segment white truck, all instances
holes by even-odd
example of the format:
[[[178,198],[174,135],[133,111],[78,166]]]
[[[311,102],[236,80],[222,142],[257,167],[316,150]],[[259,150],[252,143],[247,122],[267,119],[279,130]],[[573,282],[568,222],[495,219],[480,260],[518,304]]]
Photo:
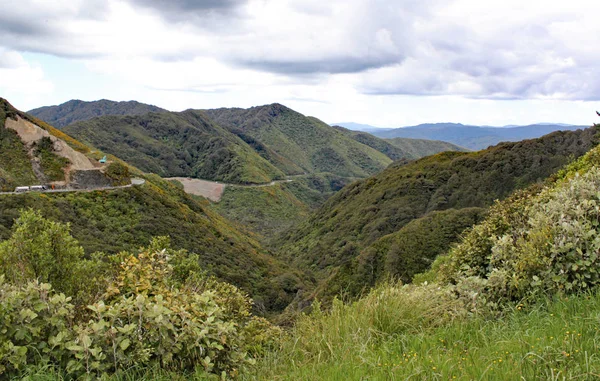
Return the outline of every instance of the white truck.
[[[31,186],[24,186],[16,187],[15,189],[15,193],[20,193],[32,191],[37,191],[42,192],[47,190],[49,188],[45,185],[35,185]]]

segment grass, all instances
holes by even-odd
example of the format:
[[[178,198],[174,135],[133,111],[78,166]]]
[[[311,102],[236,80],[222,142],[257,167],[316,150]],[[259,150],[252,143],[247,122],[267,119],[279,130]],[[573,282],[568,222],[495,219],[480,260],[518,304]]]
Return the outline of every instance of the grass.
[[[431,298],[427,299],[417,292],[402,292],[402,288],[387,285],[380,288],[366,298],[350,306],[336,306],[330,314],[316,313],[302,318],[283,342],[280,350],[269,354],[254,367],[241,374],[241,380],[503,380],[597,380],[600,376],[600,334],[598,322],[600,314],[600,294],[587,294],[569,298],[559,297],[530,306],[516,304],[507,310],[501,318],[471,317],[460,314],[444,315],[441,311],[452,311],[455,306],[444,295],[431,288],[425,290]],[[207,380],[201,369],[192,374],[176,374],[157,368],[147,369],[135,369],[106,378],[110,381],[141,380]],[[41,368],[30,373],[29,380],[52,381],[64,380],[54,370]],[[419,297],[430,302],[419,303]]]
[[[567,299],[561,298],[529,308],[517,305],[508,310],[502,318],[464,317],[445,322],[436,327],[429,324],[399,327],[393,318],[377,330],[375,318],[370,325],[364,320],[387,305],[389,317],[399,313],[388,308],[395,303],[377,301],[372,295],[351,307],[335,308],[332,314],[303,319],[280,350],[264,358],[252,372],[244,375],[241,379],[250,380],[594,380],[600,378],[600,358],[598,354],[600,339],[598,320],[600,313],[600,295],[584,295]],[[406,323],[418,321],[419,316],[407,316]],[[400,309],[407,310],[415,306],[410,305]]]

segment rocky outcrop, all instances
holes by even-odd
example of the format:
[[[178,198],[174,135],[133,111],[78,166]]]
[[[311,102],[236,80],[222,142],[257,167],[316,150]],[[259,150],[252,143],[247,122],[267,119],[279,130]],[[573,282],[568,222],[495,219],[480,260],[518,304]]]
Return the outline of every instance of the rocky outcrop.
[[[112,187],[113,183],[111,179],[106,176],[101,170],[97,169],[91,170],[77,170],[71,171],[70,176],[70,180],[69,184],[71,188],[76,189],[95,189],[107,187]]]

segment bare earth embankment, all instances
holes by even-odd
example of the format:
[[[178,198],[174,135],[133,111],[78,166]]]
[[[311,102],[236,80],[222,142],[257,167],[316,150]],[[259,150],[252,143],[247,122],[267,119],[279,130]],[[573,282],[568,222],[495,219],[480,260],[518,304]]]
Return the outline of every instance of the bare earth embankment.
[[[173,177],[171,178],[166,178],[166,180],[174,180],[178,181],[183,184],[185,192],[191,194],[205,197],[214,202],[220,202],[225,186],[224,184],[211,181],[190,178],[180,177]]]

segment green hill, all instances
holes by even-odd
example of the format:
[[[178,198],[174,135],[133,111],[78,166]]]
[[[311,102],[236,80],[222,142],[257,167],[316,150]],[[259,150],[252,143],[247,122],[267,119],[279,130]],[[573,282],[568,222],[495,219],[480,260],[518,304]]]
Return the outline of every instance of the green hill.
[[[403,138],[385,139],[379,138],[369,133],[360,131],[354,131],[338,126],[332,126],[334,128],[355,140],[376,150],[383,153],[394,161],[402,159],[408,159],[410,160],[432,155],[444,151],[468,151],[467,149],[445,142],[433,140],[417,139]]]
[[[164,177],[186,176],[235,183],[264,183],[283,177],[283,173],[261,157],[241,139],[209,120],[202,112],[189,110],[181,113],[151,113],[139,116],[106,116],[76,123],[63,128],[65,132],[84,142],[110,153],[146,172],[152,172]]]
[[[200,265],[209,273],[240,287],[255,299],[257,310],[264,313],[282,310],[295,296],[297,291],[306,287],[310,288],[310,280],[305,284],[304,276],[271,256],[256,240],[241,232],[228,221],[210,208],[207,201],[193,199],[176,186],[154,175],[145,175],[132,166],[130,170],[146,180],[145,184],[119,189],[61,193],[35,192],[20,194],[0,194],[0,239],[7,239],[14,222],[23,209],[32,208],[41,212],[45,218],[71,224],[71,232],[85,250],[86,256],[98,251],[108,254],[116,254],[124,250],[131,251],[148,244],[154,236],[169,236],[174,249],[183,248],[199,256]],[[1,100],[2,118],[23,117],[34,126],[59,136],[80,152],[101,157],[103,154],[76,141],[50,126],[14,109],[5,100]],[[23,152],[23,143],[16,133],[7,133],[2,125],[0,129],[10,138],[9,142],[17,148],[9,152],[13,160],[2,160],[0,169],[3,174],[22,174],[24,168],[31,168],[29,157]],[[9,181],[21,180],[12,176]]]
[[[316,173],[328,172],[343,177],[365,177],[380,171],[392,162],[390,158],[378,151],[355,140],[315,118],[307,117],[280,104],[272,104],[248,109],[219,109],[205,110],[206,114],[217,123],[247,141],[255,141],[259,144],[269,148],[274,154],[266,153],[264,157],[287,174]]]
[[[390,139],[381,139],[387,141],[394,146],[398,148],[405,153],[407,159],[415,159],[446,151],[460,151],[465,152],[470,151],[469,149],[447,142],[436,140],[401,138],[394,138]]]
[[[167,110],[151,105],[140,103],[135,101],[121,102],[117,102],[104,99],[96,101],[88,102],[77,100],[71,100],[62,104],[54,106],[47,106],[38,108],[28,111],[29,114],[44,121],[49,124],[58,128],[62,128],[68,125],[79,121],[83,121],[106,115],[142,115],[151,112],[166,112]]]
[[[0,97],[0,146],[2,150],[0,157],[0,191],[12,191],[19,186],[41,185],[85,187],[80,180],[93,181],[104,186],[119,185],[124,185],[129,182],[128,173],[122,165],[115,163],[112,159],[106,164],[99,163],[100,153],[91,151],[88,147],[66,135],[62,132],[39,120],[15,109],[5,100]],[[110,177],[116,171],[124,171],[121,178]]]
[[[263,359],[255,369],[245,375],[242,379],[342,379],[505,380],[594,379],[600,367],[600,359],[596,357],[598,336],[597,317],[600,309],[598,261],[600,245],[598,222],[600,218],[600,149],[597,147],[544,182],[517,192],[493,205],[485,219],[468,230],[454,247],[445,255],[438,257],[429,273],[419,276],[419,285],[384,283],[356,302],[346,305],[337,300],[329,312],[324,312],[315,304],[312,314],[302,316],[291,333],[273,353]]]
[[[541,138],[514,143],[506,143],[478,152],[445,152],[405,164],[397,163],[379,174],[367,179],[353,183],[340,191],[296,230],[289,233],[280,241],[282,257],[294,262],[300,267],[322,274],[333,274],[320,290],[326,294],[331,294],[327,289],[358,291],[371,285],[386,274],[406,275],[405,280],[411,279],[413,273],[425,270],[433,258],[455,240],[462,230],[481,218],[483,211],[475,209],[463,212],[462,208],[487,208],[497,199],[502,199],[515,190],[543,180],[574,158],[581,156],[596,144],[597,128],[593,127],[585,130],[552,133]],[[431,244],[426,243],[430,240],[436,240]]]

